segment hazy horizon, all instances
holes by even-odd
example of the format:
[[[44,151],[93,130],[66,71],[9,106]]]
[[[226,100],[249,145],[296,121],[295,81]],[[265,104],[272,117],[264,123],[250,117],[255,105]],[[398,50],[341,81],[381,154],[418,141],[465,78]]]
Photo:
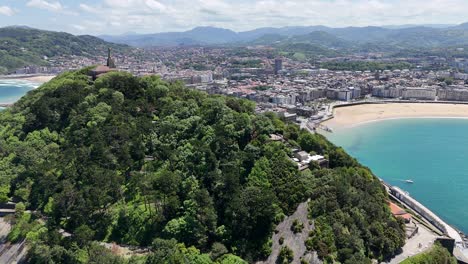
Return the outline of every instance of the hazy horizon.
[[[89,33],[77,33],[65,31],[37,27],[28,25],[20,24],[14,24],[10,25],[0,26],[0,28],[16,27],[23,28],[27,28],[41,30],[61,32],[69,33],[75,35],[82,35],[103,36],[107,35],[109,36],[130,35],[134,34],[137,35],[167,33],[181,32],[185,32],[199,28],[216,28],[230,30],[239,33],[251,31],[264,28],[285,28],[292,27],[290,28],[299,27],[320,27],[322,26],[332,28],[366,27],[379,27],[389,29],[399,29],[415,27],[421,27],[440,28],[438,29],[453,27],[463,24],[468,23],[467,21],[463,23],[455,24],[405,24],[383,25],[374,25],[352,26],[335,27],[323,25],[301,25],[279,26],[275,27],[269,26],[262,27],[245,30],[237,31],[233,29],[214,26],[206,25],[200,25],[184,30],[165,31],[155,32],[145,32],[129,31],[121,33],[97,33],[93,34]]]
[[[407,0],[314,0],[310,1],[294,0],[283,1],[277,0],[245,1],[219,0],[100,0],[96,1],[88,0],[75,1],[69,0],[4,0],[0,5],[0,27],[15,25],[23,25],[35,28],[79,34],[100,35],[104,34],[115,35],[131,32],[138,33],[181,32],[200,26],[209,26],[230,29],[237,32],[251,30],[264,27],[306,26],[322,25],[330,27],[416,25],[452,25],[467,22],[468,5],[462,0]]]

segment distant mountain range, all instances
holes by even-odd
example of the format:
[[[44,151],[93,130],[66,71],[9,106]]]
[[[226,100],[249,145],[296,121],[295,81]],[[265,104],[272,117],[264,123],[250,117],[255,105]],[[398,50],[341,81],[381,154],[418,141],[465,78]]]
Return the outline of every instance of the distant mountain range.
[[[371,44],[400,45],[411,47],[439,47],[468,44],[468,23],[457,25],[427,25],[419,26],[415,25],[387,26],[378,27],[374,26],[359,27],[334,28],[323,26],[306,26],[274,28],[261,28],[249,31],[239,32],[221,28],[209,27],[198,27],[188,31],[151,34],[127,34],[115,36],[104,35],[99,37],[110,42],[125,44],[138,47],[159,46],[208,45],[229,44],[258,44],[269,45],[287,42],[292,43],[306,43],[334,48],[352,47],[356,45]]]
[[[110,47],[119,52],[130,49],[130,47],[125,45],[110,43],[96,37],[87,35],[77,36],[62,32],[56,32],[33,29],[25,26],[11,26],[9,27],[0,28],[0,73],[6,73],[27,65],[45,65],[48,63],[44,60],[44,56],[51,57],[58,55],[67,55],[88,56],[88,57],[107,54],[107,48]]]
[[[138,47],[159,46],[171,46],[188,45],[211,44],[222,44],[235,42],[239,41],[238,33],[227,29],[208,27],[198,27],[191,30],[183,32],[172,32],[152,34],[127,34],[116,36],[110,36],[108,35],[98,36],[102,39],[111,42],[130,45]]]
[[[464,47],[468,49],[468,23],[458,25],[398,26],[374,27],[376,26],[336,28],[321,26],[290,27],[274,28],[261,28],[249,31],[239,32],[221,28],[207,27],[199,27],[183,32],[173,32],[153,34],[140,34],[130,33],[118,36],[104,36],[96,37],[87,35],[77,36],[68,33],[39,30],[24,26],[13,26],[0,28],[0,74],[10,72],[15,69],[28,65],[47,65],[44,56],[51,57],[58,55],[94,56],[105,54],[108,47],[112,47],[116,52],[126,52],[131,50],[131,46],[139,47],[162,46],[207,45],[263,45],[274,46],[281,52],[290,56],[303,59],[314,56],[333,56],[361,52],[379,51],[404,52],[408,51],[413,54],[418,50],[424,52],[430,49],[436,49],[450,47]]]
[[[403,25],[387,25],[381,26],[382,28],[395,29],[400,29],[416,27],[420,27],[439,28],[447,28],[456,26],[456,24],[416,24],[405,24]]]

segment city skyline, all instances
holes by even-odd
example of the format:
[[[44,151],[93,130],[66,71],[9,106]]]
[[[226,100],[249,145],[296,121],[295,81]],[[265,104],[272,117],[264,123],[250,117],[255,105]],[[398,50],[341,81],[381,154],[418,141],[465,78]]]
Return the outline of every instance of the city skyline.
[[[142,33],[152,33],[188,30],[198,26],[210,26],[226,28],[236,31],[244,31],[262,27],[304,26],[321,25],[333,27],[398,25],[413,24],[459,24],[467,21],[465,15],[468,11],[468,5],[464,4],[464,0],[430,0],[426,1],[418,0],[403,1],[399,0],[336,0],[329,1],[317,0],[311,1],[291,0],[287,1],[271,0],[260,1],[198,0],[193,1],[183,0],[102,0],[98,1],[84,0],[79,1],[65,0],[4,0],[0,5],[0,27],[12,25],[23,25],[41,29],[69,32],[75,34],[120,34],[129,32]]]

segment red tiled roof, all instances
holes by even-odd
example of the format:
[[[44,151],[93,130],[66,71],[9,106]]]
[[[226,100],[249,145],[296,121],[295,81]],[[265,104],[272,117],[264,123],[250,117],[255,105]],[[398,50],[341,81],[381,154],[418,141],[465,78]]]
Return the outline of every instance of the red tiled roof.
[[[391,210],[391,213],[396,217],[401,217],[405,219],[411,219],[411,215],[409,214],[404,210],[400,207],[394,203],[390,202],[388,202],[389,206]]]
[[[107,67],[109,66],[102,65],[97,66],[94,70],[93,68],[93,71],[98,72],[104,72],[111,71],[111,68]]]

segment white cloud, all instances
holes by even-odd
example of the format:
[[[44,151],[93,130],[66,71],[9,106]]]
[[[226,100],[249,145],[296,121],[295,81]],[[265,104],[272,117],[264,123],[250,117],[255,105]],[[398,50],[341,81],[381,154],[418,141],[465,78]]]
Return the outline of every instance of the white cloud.
[[[27,3],[27,6],[32,7],[43,9],[56,12],[61,11],[63,8],[60,2],[56,1],[37,0],[32,0]]]
[[[451,24],[465,22],[468,11],[466,0],[323,0],[101,0],[92,5],[79,4],[79,9],[95,15],[94,19],[99,20],[102,26],[96,28],[86,27],[96,33],[122,33],[128,31],[147,32],[182,31],[198,26],[214,26],[227,28],[239,31],[262,27],[268,27],[322,25],[337,27],[400,24],[427,24],[436,23]],[[86,25],[83,21],[79,25]]]
[[[147,6],[154,10],[167,11],[167,10],[166,6],[157,1],[153,0],[146,0],[144,1],[146,5]]]
[[[85,4],[80,4],[79,6],[81,10],[91,13],[99,14],[98,13],[100,12],[99,9]]]
[[[83,31],[87,29],[83,26],[79,25],[72,25],[73,28],[79,31]]]
[[[168,11],[169,9],[167,6],[159,1],[155,0],[104,0],[104,3],[110,8],[121,10],[124,9],[128,11],[136,11],[134,10],[150,12],[151,11]],[[171,4],[176,5],[177,5],[177,1],[175,1]]]
[[[7,6],[0,6],[0,15],[11,16],[15,14],[15,11],[14,10]]]

